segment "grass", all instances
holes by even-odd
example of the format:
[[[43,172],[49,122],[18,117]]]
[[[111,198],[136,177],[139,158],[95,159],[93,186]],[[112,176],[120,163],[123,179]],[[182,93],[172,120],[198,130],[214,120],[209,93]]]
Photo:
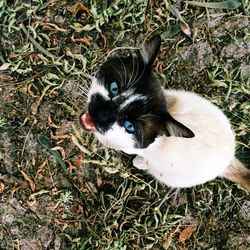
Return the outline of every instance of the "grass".
[[[84,109],[86,90],[96,69],[106,58],[114,53],[125,53],[129,48],[140,45],[142,41],[156,33],[162,34],[163,40],[161,51],[154,68],[166,88],[179,88],[194,91],[206,97],[223,109],[230,119],[236,133],[238,154],[244,158],[248,154],[250,147],[250,101],[250,77],[244,71],[249,63],[249,53],[224,53],[228,45],[240,46],[241,43],[249,44],[249,2],[245,0],[238,9],[230,10],[206,9],[189,5],[184,2],[176,5],[182,16],[192,29],[193,40],[184,35],[179,28],[179,22],[169,7],[169,2],[137,1],[120,0],[114,1],[89,1],[89,3],[73,1],[9,1],[3,0],[0,4],[0,31],[1,35],[0,60],[0,133],[0,183],[2,199],[0,203],[0,216],[2,220],[0,232],[0,248],[7,249],[22,247],[29,243],[27,249],[34,249],[48,245],[48,249],[53,248],[59,240],[61,249],[248,249],[249,221],[243,220],[240,214],[243,206],[249,199],[247,192],[224,180],[218,179],[188,190],[181,190],[176,201],[173,197],[157,208],[168,189],[142,171],[135,169],[132,165],[130,156],[103,148],[91,134],[84,133],[78,125],[78,114]],[[10,197],[15,199],[19,202],[16,210],[8,209],[15,222],[9,223],[5,218],[5,204],[9,204]],[[40,134],[46,135],[51,144],[47,148],[40,144],[38,138]],[[53,232],[47,239],[41,238],[38,228],[43,228]],[[59,154],[59,162],[52,156],[51,147]],[[28,215],[19,216],[23,208],[30,210]],[[67,166],[66,172],[62,166],[62,160]],[[20,171],[25,172],[28,177],[24,178]],[[33,223],[29,220],[34,217],[38,218]],[[242,212],[250,213],[247,209]]]

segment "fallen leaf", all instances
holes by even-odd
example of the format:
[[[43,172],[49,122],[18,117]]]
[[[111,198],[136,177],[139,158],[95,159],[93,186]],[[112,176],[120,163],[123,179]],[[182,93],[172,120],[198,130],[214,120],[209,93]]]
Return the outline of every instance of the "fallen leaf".
[[[28,88],[28,92],[30,96],[34,98],[39,97],[38,95],[34,95],[36,94],[32,91],[31,87],[32,89],[32,84],[29,84]]]
[[[93,41],[93,38],[89,36],[85,36],[81,38],[75,38],[73,34],[71,37],[71,40],[74,42],[82,42],[89,46],[90,46],[92,41]]]
[[[67,29],[61,28],[56,25],[57,24],[49,23],[40,23],[40,24],[42,27],[42,29],[48,29],[53,31],[62,32],[64,33],[67,32]]]
[[[190,225],[182,231],[179,236],[179,242],[184,242],[189,239],[192,235],[196,227],[195,225]]]
[[[8,69],[11,64],[9,63],[4,63],[2,66],[1,64],[0,71],[4,71],[4,70]]]
[[[4,191],[5,187],[6,186],[2,183],[0,183],[0,193],[2,193]]]
[[[32,115],[36,115],[37,113],[38,108],[38,104],[35,102],[33,102],[30,107],[30,110]]]
[[[41,172],[48,162],[46,159],[40,166],[38,166],[35,177],[36,179],[39,174]]]
[[[62,134],[55,135],[51,134],[51,138],[56,140],[65,139],[71,139],[71,136],[69,135],[60,135]]]
[[[48,117],[48,122],[49,126],[53,128],[57,128],[57,129],[61,127],[57,125],[52,121],[50,114]]]
[[[81,26],[83,25],[79,23],[75,23],[72,25],[69,26],[75,30],[75,31],[79,33],[79,32],[86,31],[90,31],[96,28],[96,27],[97,26],[88,24],[84,26]]]
[[[75,162],[76,167],[78,167],[78,169],[81,165],[83,161],[83,159],[84,159],[82,154],[79,154],[76,160],[76,164]]]
[[[33,180],[23,171],[21,169],[21,173],[26,181],[28,181],[29,184],[33,193],[35,190],[35,184]]]
[[[171,5],[170,4],[170,9],[173,14],[179,19],[180,23],[180,27],[183,33],[189,37],[190,39],[191,37],[191,30],[189,26],[185,21],[181,15],[179,11],[175,6]]]
[[[186,22],[182,21],[181,20],[180,26],[183,33],[190,38],[191,38],[191,30],[189,26]]]
[[[74,17],[80,12],[80,13],[83,12],[87,13],[88,15],[90,12],[90,10],[87,6],[80,2],[78,2],[74,5],[72,13]]]
[[[65,161],[69,166],[67,170],[69,173],[72,173],[75,168],[76,170],[76,168],[69,160],[65,160]]]
[[[68,223],[67,223],[61,219],[59,218],[57,219],[56,217],[54,220],[58,226],[62,225],[62,227],[60,227],[63,232],[68,226]]]
[[[63,161],[65,158],[65,153],[64,149],[60,146],[56,146],[50,149],[53,151],[55,151],[59,150],[61,154],[62,158]]]

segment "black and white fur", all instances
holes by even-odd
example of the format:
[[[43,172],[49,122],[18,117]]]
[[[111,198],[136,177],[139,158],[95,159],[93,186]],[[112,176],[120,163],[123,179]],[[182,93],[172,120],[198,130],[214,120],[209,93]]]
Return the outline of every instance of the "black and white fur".
[[[240,183],[250,190],[250,171],[243,166],[234,156],[235,148],[235,142],[234,135],[228,120],[221,110],[207,100],[194,93],[177,90],[165,90],[161,87],[160,82],[152,70],[153,63],[159,51],[161,41],[159,35],[144,43],[142,47],[127,57],[114,57],[107,60],[99,69],[93,79],[88,95],[88,112],[80,115],[80,121],[84,129],[92,131],[101,143],[109,147],[131,154],[138,155],[134,160],[134,164],[137,168],[144,169],[165,184],[175,188],[192,186],[204,183],[218,176],[224,176]]]

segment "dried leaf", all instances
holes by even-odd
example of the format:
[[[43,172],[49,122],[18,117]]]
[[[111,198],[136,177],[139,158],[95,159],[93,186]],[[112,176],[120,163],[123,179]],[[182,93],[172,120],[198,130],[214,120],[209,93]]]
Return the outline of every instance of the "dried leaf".
[[[90,13],[90,10],[87,6],[80,2],[77,2],[74,6],[73,11],[72,13],[74,17],[80,12],[81,14],[81,12],[85,13],[84,12],[88,14]]]
[[[184,34],[188,36],[190,39],[191,37],[191,30],[189,26],[185,21],[176,7],[172,5],[170,5],[170,9],[173,14],[177,17],[180,22],[180,27]]]
[[[55,135],[51,134],[51,138],[56,140],[65,139],[71,139],[71,136],[69,135],[60,135],[62,134]]]
[[[50,114],[48,117],[48,122],[49,126],[53,128],[57,128],[57,129],[61,127],[57,125],[52,121]]]
[[[21,171],[21,173],[26,181],[28,181],[29,184],[33,193],[35,190],[35,184],[33,180],[23,171]]]
[[[1,64],[0,71],[4,71],[4,70],[8,69],[11,64],[9,63],[4,63],[2,66]]]
[[[94,29],[95,29],[95,27],[97,26],[88,24],[84,26],[81,26],[83,25],[79,23],[75,23],[72,25],[69,26],[75,30],[75,31],[79,33],[79,32],[86,31],[90,31]]]
[[[69,160],[65,160],[65,162],[69,165],[68,170],[69,173],[72,173],[75,168],[76,170],[76,168]]]
[[[81,165],[83,161],[83,159],[84,159],[82,154],[79,154],[76,160],[76,164],[75,162],[76,167],[78,167],[78,169]]]
[[[30,96],[34,98],[38,97],[40,96],[34,95],[36,94],[32,91],[31,87],[32,89],[32,84],[29,84],[28,88],[28,92]]]
[[[0,183],[0,193],[2,193],[4,191],[5,187],[6,186],[2,183]]]
[[[67,32],[67,29],[61,28],[56,25],[57,24],[49,23],[43,23],[39,24],[42,26],[42,29],[48,29],[53,31],[62,32]]]
[[[40,166],[38,166],[36,173],[35,178],[37,178],[38,174],[41,172],[48,162],[46,159]]]
[[[242,4],[239,1],[235,0],[225,0],[227,1],[215,2],[203,2],[191,1],[187,1],[188,4],[196,5],[196,6],[208,8],[225,9],[236,9]]]
[[[196,227],[195,225],[190,225],[182,231],[179,236],[179,242],[184,242],[189,239],[192,235]]]
[[[180,25],[181,29],[185,35],[189,37],[190,39],[191,37],[191,30],[189,26],[186,22],[182,21],[181,21]]]
[[[82,42],[88,45],[89,46],[90,46],[92,41],[93,41],[93,38],[89,36],[85,36],[81,38],[75,38],[73,34],[71,37],[71,40],[74,42]]]
[[[38,108],[38,104],[35,102],[33,102],[30,107],[30,108],[32,115],[36,115],[37,113]]]

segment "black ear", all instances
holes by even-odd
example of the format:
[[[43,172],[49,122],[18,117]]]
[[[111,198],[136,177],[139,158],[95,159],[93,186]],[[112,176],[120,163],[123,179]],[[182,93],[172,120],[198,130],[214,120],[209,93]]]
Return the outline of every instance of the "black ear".
[[[161,43],[161,37],[158,35],[154,35],[149,41],[145,41],[140,50],[140,54],[145,65],[146,66],[150,67],[152,66],[155,59],[159,51]]]
[[[166,128],[166,131],[168,136],[172,136],[188,138],[193,138],[195,135],[192,131],[181,123],[175,120],[172,116],[168,114],[166,120],[165,124]]]

